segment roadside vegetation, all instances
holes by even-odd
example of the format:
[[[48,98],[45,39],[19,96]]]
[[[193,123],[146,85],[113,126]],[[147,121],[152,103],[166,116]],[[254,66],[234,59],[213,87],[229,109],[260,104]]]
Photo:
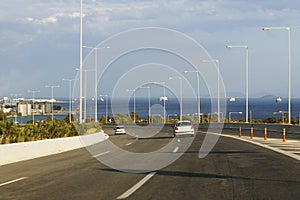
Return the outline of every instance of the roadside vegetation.
[[[4,118],[0,119],[0,144],[5,144],[21,142],[33,141],[47,139],[67,137],[73,136],[77,136],[78,134],[73,122],[69,123],[69,117],[67,116],[64,120],[60,120],[54,119],[54,122],[50,117],[46,120],[37,121],[34,125],[32,120],[28,121],[27,124],[14,124],[13,120],[9,121]]]

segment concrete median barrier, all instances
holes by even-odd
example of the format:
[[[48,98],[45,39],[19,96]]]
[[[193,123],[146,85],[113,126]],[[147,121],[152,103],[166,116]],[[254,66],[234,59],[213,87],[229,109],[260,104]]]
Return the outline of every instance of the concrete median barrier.
[[[45,156],[51,155],[68,151],[88,146],[101,142],[109,138],[103,131],[98,133],[83,136],[79,136],[64,138],[50,139],[31,142],[16,143],[12,144],[8,144],[0,145],[0,166],[3,165],[21,161],[32,159]]]

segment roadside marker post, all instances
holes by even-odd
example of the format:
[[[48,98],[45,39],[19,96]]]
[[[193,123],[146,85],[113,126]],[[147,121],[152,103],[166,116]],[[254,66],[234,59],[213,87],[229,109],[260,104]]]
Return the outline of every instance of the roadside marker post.
[[[250,139],[253,139],[254,134],[253,133],[253,127],[251,127],[250,130]]]
[[[242,127],[240,125],[239,130],[239,137],[242,137]]]
[[[283,142],[286,142],[286,130],[287,129],[283,128]]]
[[[264,140],[267,140],[267,127],[265,127],[264,130]]]

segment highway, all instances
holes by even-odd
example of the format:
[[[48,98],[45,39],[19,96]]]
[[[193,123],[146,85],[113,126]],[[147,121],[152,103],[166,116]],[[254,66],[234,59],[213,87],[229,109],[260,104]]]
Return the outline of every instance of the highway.
[[[198,155],[200,147],[206,133],[206,129],[200,129],[191,145],[183,155],[179,157],[176,161],[165,167],[152,173],[128,173],[115,170],[101,163],[84,148],[46,157],[0,166],[0,199],[144,199],[261,199],[300,199],[300,164],[298,160],[289,157],[262,147],[227,137],[221,137],[216,145],[206,158],[199,159]],[[170,128],[163,129],[159,134],[151,138],[137,139],[127,135],[113,135],[111,128],[105,130],[110,136],[110,141],[119,147],[125,150],[138,153],[155,151],[170,143],[172,137]],[[109,152],[104,150],[95,157],[109,156]],[[233,134],[237,131],[225,130],[224,132]],[[181,148],[177,148],[173,153],[177,155]]]

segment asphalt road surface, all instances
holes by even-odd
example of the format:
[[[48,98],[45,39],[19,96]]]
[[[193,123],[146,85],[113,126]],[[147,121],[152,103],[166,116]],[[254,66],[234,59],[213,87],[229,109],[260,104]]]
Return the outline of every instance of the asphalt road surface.
[[[221,199],[300,199],[300,164],[297,160],[261,147],[226,137],[221,137],[216,145],[206,158],[199,159],[198,155],[206,130],[199,130],[192,144],[180,158],[166,167],[152,173],[126,173],[115,170],[101,163],[90,154],[85,148],[36,159],[0,166],[0,199],[131,199]],[[141,153],[155,151],[170,143],[172,139],[170,130],[166,129],[149,139],[136,139],[127,135],[120,135],[114,136],[111,128],[104,131],[111,135],[110,139],[114,144],[127,151]],[[96,156],[109,156],[109,152],[104,151]],[[180,149],[174,149],[174,154],[179,153]]]

